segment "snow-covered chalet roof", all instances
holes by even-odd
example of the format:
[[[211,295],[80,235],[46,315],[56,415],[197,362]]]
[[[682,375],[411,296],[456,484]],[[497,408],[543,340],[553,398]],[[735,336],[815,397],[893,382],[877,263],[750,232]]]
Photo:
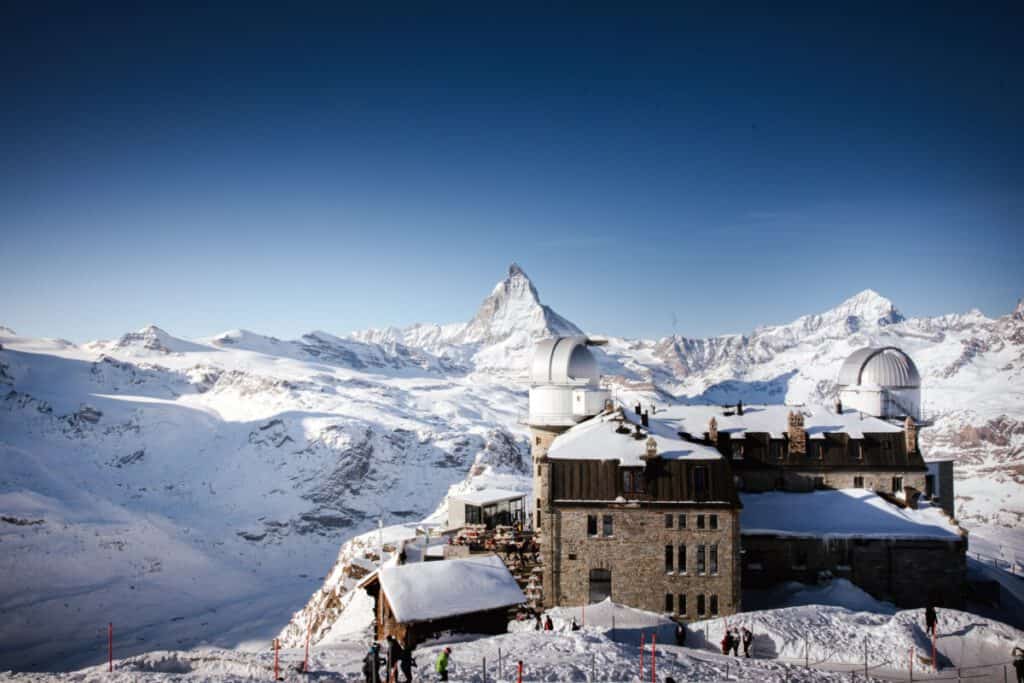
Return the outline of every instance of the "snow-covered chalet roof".
[[[402,623],[425,621],[518,605],[527,600],[502,560],[493,554],[461,559],[425,562],[383,568],[380,573],[380,583],[397,620]]]
[[[492,488],[483,488],[485,489],[474,490],[464,493],[450,495],[450,499],[458,501],[472,505],[481,506],[504,501],[514,500],[525,497],[525,493],[502,489]]]
[[[620,466],[632,467],[645,465],[642,457],[646,454],[648,437],[653,438],[657,446],[658,456],[666,459],[718,460],[723,456],[714,448],[701,444],[693,443],[680,438],[673,428],[654,419],[650,419],[648,427],[640,427],[644,438],[636,439],[633,434],[640,420],[630,409],[619,409],[608,413],[604,413],[576,425],[554,439],[548,451],[548,457],[554,459],[579,460],[619,460]],[[618,433],[619,428],[625,428],[628,433]]]
[[[768,433],[774,438],[781,438],[788,430],[788,414],[793,411],[802,412],[804,416],[804,427],[809,438],[824,438],[825,433],[846,433],[852,438],[862,438],[864,433],[894,433],[902,431],[900,427],[888,422],[848,408],[839,413],[822,405],[791,406],[775,405],[744,405],[743,415],[736,414],[734,405],[727,408],[714,405],[676,405],[657,412],[658,419],[673,426],[678,431],[699,437],[707,432],[710,419],[715,417],[719,434],[727,434],[733,439],[744,438],[745,433]]]
[[[861,489],[843,489],[803,493],[782,492],[742,493],[741,533],[745,535],[772,535],[815,538],[883,538],[956,540],[960,538],[959,529],[937,508],[928,507],[916,510],[903,509],[889,503],[872,491]]]

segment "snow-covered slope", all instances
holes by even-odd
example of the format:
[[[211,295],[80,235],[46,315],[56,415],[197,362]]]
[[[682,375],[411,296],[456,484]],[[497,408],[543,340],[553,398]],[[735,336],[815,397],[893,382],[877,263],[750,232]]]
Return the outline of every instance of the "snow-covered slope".
[[[468,323],[373,329],[341,337],[318,331],[287,341],[239,330],[197,340],[182,340],[154,326],[111,340],[78,346],[63,340],[25,338],[0,328],[0,544],[0,667],[58,667],[94,661],[105,624],[111,620],[137,651],[202,642],[233,645],[271,637],[318,588],[343,542],[372,529],[381,516],[388,525],[417,522],[436,510],[450,487],[473,475],[517,478],[528,461],[526,433],[518,418],[526,408],[525,369],[534,341],[553,334],[576,334],[580,329],[541,303],[535,286],[515,264]],[[598,352],[607,380],[622,397],[632,393],[655,402],[731,401],[800,402],[832,396],[840,362],[850,351],[868,344],[898,344],[913,356],[925,378],[925,409],[936,424],[921,434],[926,453],[960,459],[960,516],[970,522],[1019,526],[1024,505],[1024,305],[996,319],[977,312],[906,320],[886,298],[866,290],[829,311],[739,335],[694,339],[682,336],[651,340],[613,338]]]

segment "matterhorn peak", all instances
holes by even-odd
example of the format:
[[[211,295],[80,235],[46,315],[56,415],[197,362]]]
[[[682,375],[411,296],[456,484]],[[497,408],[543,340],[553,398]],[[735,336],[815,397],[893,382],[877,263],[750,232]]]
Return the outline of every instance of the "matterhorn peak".
[[[507,276],[495,286],[490,295],[483,301],[474,317],[467,325],[460,336],[463,343],[480,343],[489,344],[501,341],[518,332],[525,332],[532,340],[551,336],[583,334],[578,327],[541,303],[539,295],[533,283],[519,264],[514,262],[509,266]]]

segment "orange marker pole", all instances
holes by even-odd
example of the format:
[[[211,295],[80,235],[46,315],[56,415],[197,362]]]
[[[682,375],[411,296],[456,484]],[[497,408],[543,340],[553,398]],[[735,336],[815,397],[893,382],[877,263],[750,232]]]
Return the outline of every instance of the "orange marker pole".
[[[274,650],[274,681],[280,680],[279,671],[279,657],[278,653],[279,649],[279,641],[275,638],[273,642]]]
[[[517,665],[517,683],[522,683],[523,677],[523,664],[522,660],[518,660]]]

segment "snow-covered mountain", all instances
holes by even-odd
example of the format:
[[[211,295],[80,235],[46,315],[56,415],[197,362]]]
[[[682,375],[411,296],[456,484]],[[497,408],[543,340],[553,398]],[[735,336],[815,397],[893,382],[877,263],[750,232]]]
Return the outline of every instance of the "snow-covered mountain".
[[[108,620],[135,651],[208,642],[231,645],[273,636],[316,589],[338,555],[339,544],[373,528],[380,517],[389,525],[423,519],[440,504],[449,488],[467,477],[514,477],[526,473],[528,450],[519,416],[526,411],[525,370],[534,341],[551,335],[580,333],[576,326],[547,307],[522,269],[514,264],[469,322],[368,330],[341,337],[318,331],[285,341],[241,329],[198,340],[182,340],[154,326],[110,340],[76,346],[68,341],[24,338],[0,327],[0,544],[0,668],[67,666],[96,660]],[[612,338],[599,354],[606,380],[623,398],[634,393],[652,401],[799,402],[833,396],[839,364],[851,350],[870,344],[900,345],[914,357],[924,377],[925,409],[936,424],[921,434],[926,452],[960,459],[960,516],[976,523],[1019,525],[1024,508],[1024,307],[991,319],[978,312],[906,320],[886,298],[868,290],[825,312],[748,333],[699,339],[681,336],[652,340]]]

